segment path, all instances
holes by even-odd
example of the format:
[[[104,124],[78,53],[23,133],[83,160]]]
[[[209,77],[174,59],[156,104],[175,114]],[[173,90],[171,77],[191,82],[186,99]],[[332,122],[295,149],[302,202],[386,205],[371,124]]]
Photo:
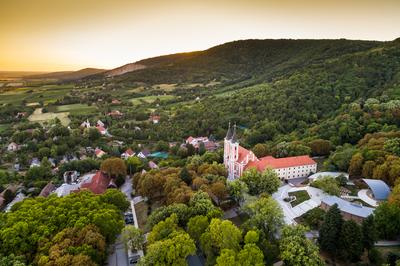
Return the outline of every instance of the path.
[[[320,206],[322,199],[327,196],[323,191],[317,188],[312,187],[308,186],[304,187],[293,187],[289,185],[284,185],[278,189],[278,191],[271,196],[278,202],[282,209],[284,214],[284,220],[286,224],[296,224],[294,219],[302,215],[308,211],[317,207]],[[302,190],[306,190],[310,196],[310,199],[294,207],[292,207],[290,203],[284,201],[284,198],[288,197],[288,193],[291,192],[299,191]]]
[[[108,264],[106,265],[113,266],[129,266],[127,254],[123,243],[121,239],[121,235],[120,234],[117,238],[116,242],[111,246],[112,253],[109,255],[108,260]]]
[[[368,189],[363,189],[358,192],[358,197],[363,201],[373,207],[377,207],[378,205],[377,201],[371,198],[367,195]]]

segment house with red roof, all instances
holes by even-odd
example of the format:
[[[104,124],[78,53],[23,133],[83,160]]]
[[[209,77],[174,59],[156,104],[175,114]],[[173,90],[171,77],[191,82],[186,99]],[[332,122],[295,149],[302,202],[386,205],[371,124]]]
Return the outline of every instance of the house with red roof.
[[[106,152],[105,152],[99,148],[96,148],[95,150],[95,154],[97,158],[100,158],[106,154]]]
[[[121,158],[126,160],[127,159],[135,155],[135,152],[130,148],[128,148],[125,152],[121,154]]]
[[[88,189],[89,190],[96,194],[102,194],[109,188],[116,188],[116,186],[113,180],[107,175],[101,171],[97,171],[95,174],[86,180],[82,181],[80,185],[80,190]]]
[[[252,168],[254,168],[261,172],[268,168],[273,169],[282,180],[290,180],[290,179],[306,177],[317,171],[317,163],[311,158],[308,155],[283,158],[275,158],[271,156],[261,157],[263,158],[257,158],[253,152],[240,146],[236,134],[236,125],[231,129],[230,125],[226,136],[224,140],[224,164],[228,171],[228,179],[233,180],[240,177],[245,170]]]
[[[99,131],[101,135],[106,135],[107,133],[107,129],[103,126],[98,125],[97,127],[96,125],[97,130]]]
[[[194,137],[190,136],[186,139],[185,143],[188,144],[190,144],[194,146],[194,148],[199,149],[201,144],[205,144],[204,145],[205,150],[209,151],[213,151],[217,149],[218,147],[217,142],[216,144],[213,140],[212,142],[208,137]]]

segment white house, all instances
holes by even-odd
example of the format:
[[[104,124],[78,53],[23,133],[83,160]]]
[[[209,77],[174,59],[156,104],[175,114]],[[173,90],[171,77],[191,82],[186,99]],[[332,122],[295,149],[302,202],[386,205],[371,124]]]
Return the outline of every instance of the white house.
[[[86,121],[82,122],[80,126],[83,128],[90,128],[91,126],[91,125],[88,119]]]
[[[15,152],[13,151],[18,151],[20,147],[19,145],[14,142],[11,142],[7,147],[7,151],[11,151]]]
[[[224,140],[224,164],[228,171],[228,179],[233,180],[240,177],[244,171],[250,168],[254,168],[261,172],[268,168],[272,168],[282,180],[305,177],[317,171],[317,163],[308,156],[298,156],[283,158],[275,158],[271,156],[261,157],[263,158],[257,158],[253,152],[240,146],[236,136],[236,124],[233,129],[229,126],[227,134]]]

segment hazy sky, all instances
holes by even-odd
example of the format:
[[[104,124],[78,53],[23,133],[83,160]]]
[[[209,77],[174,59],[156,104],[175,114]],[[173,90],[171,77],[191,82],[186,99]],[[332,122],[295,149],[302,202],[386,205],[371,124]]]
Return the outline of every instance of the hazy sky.
[[[380,40],[392,40],[400,36],[400,0],[246,0],[78,0],[0,0],[0,70],[24,70],[49,71],[79,69],[86,67],[112,68],[141,59],[164,54],[205,49],[231,40],[255,38],[263,39],[272,38],[338,38]]]

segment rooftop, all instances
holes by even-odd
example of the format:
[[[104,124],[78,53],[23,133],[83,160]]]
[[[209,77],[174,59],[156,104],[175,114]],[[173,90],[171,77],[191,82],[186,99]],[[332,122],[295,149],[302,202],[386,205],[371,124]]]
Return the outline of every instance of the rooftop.
[[[339,209],[344,212],[360,217],[365,218],[372,214],[374,210],[374,208],[367,207],[357,204],[352,203],[348,201],[342,199],[336,196],[328,196],[323,199],[322,198],[322,202],[330,206],[337,204]]]
[[[364,182],[368,185],[372,192],[376,200],[386,200],[388,197],[390,193],[390,189],[388,185],[383,181],[382,180],[370,179],[363,179]]]
[[[306,155],[302,156],[297,156],[282,158],[275,158],[271,156],[268,156],[260,158],[259,161],[254,161],[249,163],[246,168],[252,167],[256,167],[259,171],[263,171],[265,168],[270,167],[275,169],[280,168],[297,167],[295,166],[313,165],[317,163],[313,160],[313,159]]]

